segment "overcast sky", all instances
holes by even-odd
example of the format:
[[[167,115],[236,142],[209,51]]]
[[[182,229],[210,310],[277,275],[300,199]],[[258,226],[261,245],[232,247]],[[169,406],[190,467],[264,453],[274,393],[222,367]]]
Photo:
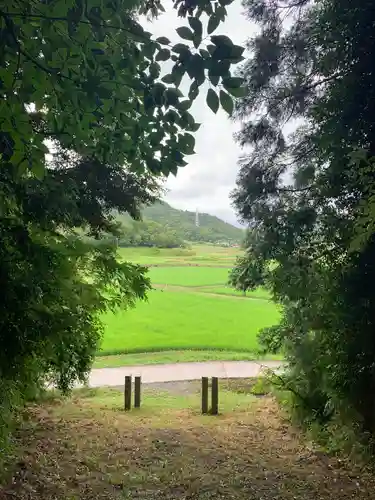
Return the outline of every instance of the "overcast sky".
[[[185,168],[180,168],[177,177],[170,176],[166,185],[169,191],[165,199],[172,205],[177,208],[189,210],[198,210],[216,215],[232,223],[236,222],[236,216],[230,204],[229,194],[233,188],[238,170],[237,160],[240,154],[240,149],[233,139],[233,134],[238,128],[238,124],[233,123],[225,112],[220,109],[216,115],[208,108],[205,102],[207,88],[201,87],[201,92],[190,110],[197,122],[202,124],[196,135],[196,155],[187,157],[189,163]],[[242,45],[249,36],[254,32],[251,24],[244,16],[240,0],[235,0],[233,4],[228,7],[228,19],[218,27],[214,34],[224,34],[230,37],[234,43]],[[186,19],[178,18],[175,9],[171,9],[148,25],[147,29],[156,36],[167,36],[173,44],[181,41],[175,30],[179,26],[186,24]],[[181,90],[187,94],[188,82],[182,82]],[[206,17],[202,15],[202,20],[205,27]],[[172,2],[164,2],[165,7]]]

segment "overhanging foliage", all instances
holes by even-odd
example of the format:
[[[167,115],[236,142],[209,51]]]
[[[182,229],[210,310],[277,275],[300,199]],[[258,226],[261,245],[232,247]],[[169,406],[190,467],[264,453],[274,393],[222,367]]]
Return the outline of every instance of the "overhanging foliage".
[[[283,305],[284,313],[280,326],[262,333],[261,337],[266,347],[276,350],[282,347],[286,350],[291,369],[289,383],[300,397],[294,400],[305,418],[325,423],[336,413],[341,417],[355,414],[363,429],[373,434],[375,430],[375,408],[372,402],[375,389],[375,346],[373,339],[375,302],[373,257],[375,241],[369,212],[374,185],[371,159],[375,153],[374,102],[374,62],[375,46],[372,34],[375,13],[372,1],[362,1],[354,7],[349,1],[289,1],[247,0],[245,4],[249,17],[260,25],[260,32],[248,42],[254,53],[239,72],[246,80],[247,94],[239,103],[236,114],[245,121],[237,140],[243,145],[252,145],[253,151],[242,158],[237,187],[233,195],[234,202],[242,218],[252,226],[246,257],[232,274],[232,281],[240,288],[252,287],[261,279],[266,281],[276,299]],[[354,245],[361,223],[365,234],[358,245]],[[353,150],[365,151],[361,160],[353,162]],[[284,127],[294,119],[303,119],[292,126]]]

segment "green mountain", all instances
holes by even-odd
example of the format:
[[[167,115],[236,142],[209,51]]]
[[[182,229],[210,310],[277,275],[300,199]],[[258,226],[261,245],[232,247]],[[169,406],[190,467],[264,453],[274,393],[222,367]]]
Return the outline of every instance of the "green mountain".
[[[190,241],[224,242],[233,243],[241,242],[244,235],[244,231],[222,220],[215,216],[205,213],[199,213],[199,227],[196,227],[195,222],[196,216],[195,212],[180,210],[172,207],[165,202],[159,202],[151,206],[144,208],[143,215],[144,220],[150,220],[158,223],[167,228],[174,230],[184,239]]]
[[[135,246],[178,247],[184,246],[187,242],[202,242],[231,245],[243,242],[244,231],[214,216],[207,214],[199,214],[199,228],[195,223],[196,214],[192,212],[175,209],[165,202],[159,202],[149,207],[145,207],[142,213],[143,221],[134,221],[127,215],[118,215],[118,219],[122,226],[122,235],[118,241],[119,245],[124,247]]]

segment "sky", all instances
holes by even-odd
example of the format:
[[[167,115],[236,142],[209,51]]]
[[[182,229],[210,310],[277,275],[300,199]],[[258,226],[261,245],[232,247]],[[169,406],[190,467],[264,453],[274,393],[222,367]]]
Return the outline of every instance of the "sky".
[[[237,218],[231,204],[229,195],[235,186],[235,182],[238,171],[237,163],[241,152],[233,137],[234,132],[239,129],[239,125],[230,120],[227,114],[220,109],[216,115],[207,107],[205,100],[207,89],[202,85],[200,94],[189,110],[201,127],[195,134],[196,142],[195,155],[187,157],[188,165],[179,169],[176,177],[170,176],[166,182],[167,194],[164,199],[173,206],[180,209],[204,212],[215,215],[231,223],[236,223]],[[233,4],[227,7],[228,15],[226,21],[218,27],[214,34],[224,34],[230,37],[234,43],[241,45],[254,33],[254,28],[244,16],[240,0],[234,0]],[[187,24],[186,20],[178,17],[175,9],[171,8],[155,20],[145,26],[147,30],[153,33],[155,37],[166,36],[174,43],[182,42],[175,31],[177,27]],[[186,96],[190,84],[187,80],[182,82],[181,89]],[[207,18],[202,16],[204,26]],[[165,7],[172,2],[164,2]]]

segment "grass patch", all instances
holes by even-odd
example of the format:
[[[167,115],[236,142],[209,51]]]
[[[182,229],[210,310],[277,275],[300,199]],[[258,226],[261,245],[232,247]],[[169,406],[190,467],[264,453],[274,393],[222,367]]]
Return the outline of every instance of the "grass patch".
[[[163,411],[180,410],[187,410],[191,414],[199,416],[201,411],[200,381],[191,381],[187,382],[178,382],[154,384],[143,384],[142,389],[142,406],[140,410],[136,410],[137,416],[133,412],[133,417],[139,416],[163,418]],[[220,381],[220,413],[230,413],[237,410],[246,411],[256,402],[252,390],[255,381],[242,382],[238,384],[237,379]],[[124,398],[122,390],[110,388],[89,389],[75,390],[73,396],[73,401],[78,401],[87,407],[123,411]]]
[[[120,259],[147,265],[158,265],[162,264],[171,265],[181,264],[182,265],[197,264],[201,263],[207,266],[212,265],[217,265],[221,263],[229,267],[233,265],[237,256],[242,252],[239,248],[222,247],[211,245],[193,245],[188,248],[165,249],[137,247],[135,248],[119,248],[118,252]]]
[[[177,363],[188,362],[221,361],[247,361],[256,359],[269,360],[278,360],[282,359],[282,355],[270,355],[258,357],[256,353],[227,351],[216,351],[212,350],[200,351],[184,350],[186,351],[170,351],[115,355],[109,356],[98,356],[95,360],[93,368],[102,368],[141,365]]]
[[[176,293],[159,290],[155,290],[150,293],[148,302],[140,303],[133,310],[115,313],[108,313],[104,316],[105,332],[101,349],[101,355],[119,354],[123,353],[177,350],[224,350],[242,352],[258,352],[258,346],[256,337],[258,332],[261,328],[275,324],[279,318],[279,312],[275,305],[266,301],[237,301],[195,293]]]
[[[375,487],[374,477],[367,471],[314,452],[281,417],[273,400],[268,397],[258,399],[237,388],[222,387],[220,406],[222,414],[217,417],[199,415],[199,394],[181,397],[162,390],[145,389],[143,410],[127,413],[121,412],[122,394],[113,390],[90,391],[77,393],[69,400],[31,408],[31,417],[18,432],[17,441],[20,451],[20,461],[12,461],[13,477],[0,488],[0,498],[16,498],[20,500],[102,500],[145,499],[238,500],[246,498],[256,500],[318,500],[342,500],[371,498]]]
[[[190,266],[180,267],[154,267],[149,270],[149,276],[152,282],[152,283],[158,284],[188,286],[192,287],[197,286],[225,283],[228,279],[229,268],[203,267],[188,267]]]

